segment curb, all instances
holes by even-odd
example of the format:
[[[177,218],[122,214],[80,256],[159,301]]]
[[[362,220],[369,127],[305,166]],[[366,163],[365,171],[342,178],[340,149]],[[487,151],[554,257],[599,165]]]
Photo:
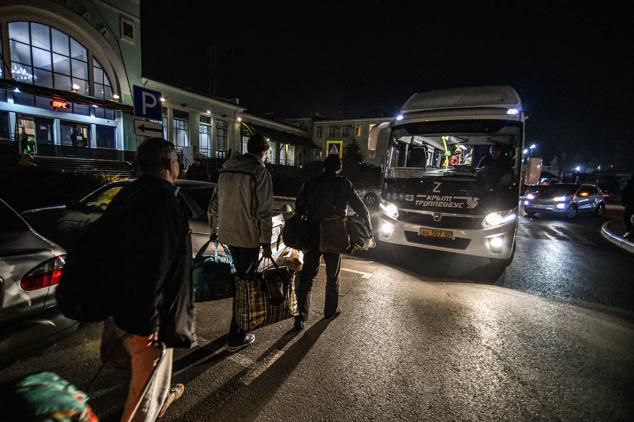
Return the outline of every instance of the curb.
[[[629,241],[618,235],[612,232],[608,229],[608,225],[611,221],[608,221],[603,224],[601,231],[602,236],[607,240],[613,244],[624,250],[634,254],[634,242]]]

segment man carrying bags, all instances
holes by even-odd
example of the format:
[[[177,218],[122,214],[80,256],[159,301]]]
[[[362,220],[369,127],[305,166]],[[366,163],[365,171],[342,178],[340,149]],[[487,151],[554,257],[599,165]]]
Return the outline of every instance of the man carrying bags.
[[[342,162],[338,155],[329,155],[324,161],[324,173],[305,182],[296,198],[296,215],[307,217],[308,227],[312,241],[304,257],[304,263],[297,289],[297,295],[299,314],[295,320],[295,328],[299,330],[303,329],[309,313],[312,285],[318,272],[322,253],[320,249],[320,222],[329,217],[336,216],[345,217],[348,205],[354,210],[356,214],[366,221],[371,232],[370,213],[354,189],[350,180],[339,175],[342,169]],[[331,318],[338,313],[339,285],[339,276],[342,253],[323,253],[326,269],[326,293],[324,309],[324,318]]]
[[[263,257],[271,258],[271,248],[273,199],[273,193],[271,176],[264,164],[267,158],[270,143],[261,134],[255,134],[248,140],[247,153],[228,160],[224,164],[208,210],[211,230],[211,240],[216,240],[228,246],[235,266],[237,276],[242,276],[256,271],[261,248]],[[227,351],[235,352],[253,343],[256,337],[252,334],[247,334],[237,326],[234,307],[234,314],[231,321]]]

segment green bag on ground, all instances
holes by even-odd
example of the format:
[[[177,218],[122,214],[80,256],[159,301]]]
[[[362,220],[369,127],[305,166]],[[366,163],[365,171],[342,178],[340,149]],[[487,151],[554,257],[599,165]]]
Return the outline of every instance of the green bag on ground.
[[[98,420],[88,402],[88,396],[73,385],[53,372],[39,372],[22,378],[12,389],[7,398],[8,410],[11,421],[46,421],[57,422],[74,421],[97,422]]]

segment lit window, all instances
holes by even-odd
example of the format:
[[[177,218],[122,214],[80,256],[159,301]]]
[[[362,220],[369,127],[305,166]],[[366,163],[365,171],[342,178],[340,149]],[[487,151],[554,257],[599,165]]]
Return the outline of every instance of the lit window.
[[[111,82],[103,68],[97,59],[93,58],[93,88],[94,96],[105,99],[112,100],[113,98],[113,92]]]
[[[360,125],[356,125],[355,128],[355,137],[359,138],[360,137],[361,137],[362,130],[362,126]]]
[[[208,124],[200,123],[199,126],[199,152],[204,155],[209,156],[211,155],[212,129],[212,126]]]
[[[221,120],[216,120],[216,156],[219,158],[225,158],[227,150],[227,131],[228,125],[227,121]]]
[[[86,48],[76,40],[65,33],[49,26],[34,22],[9,22],[10,65],[12,77],[18,81],[61,90],[73,90],[85,95],[89,94],[88,71],[88,53]]]

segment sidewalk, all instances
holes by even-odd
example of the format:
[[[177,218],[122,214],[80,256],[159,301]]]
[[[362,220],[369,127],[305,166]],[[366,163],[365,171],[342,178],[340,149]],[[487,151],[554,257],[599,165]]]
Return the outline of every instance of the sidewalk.
[[[630,241],[623,238],[623,234],[625,233],[625,229],[624,224],[622,220],[609,220],[604,223],[602,227],[601,234],[609,241],[619,247],[631,253],[634,253],[634,241]]]

